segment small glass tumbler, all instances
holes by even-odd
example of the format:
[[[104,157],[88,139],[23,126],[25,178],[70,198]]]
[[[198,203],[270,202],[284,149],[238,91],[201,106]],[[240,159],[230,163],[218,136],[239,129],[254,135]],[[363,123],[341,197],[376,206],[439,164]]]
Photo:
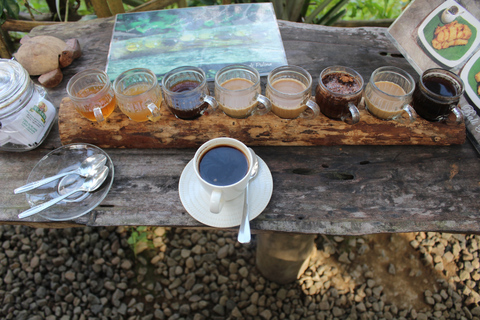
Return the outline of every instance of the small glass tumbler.
[[[162,99],[161,89],[156,76],[151,70],[143,68],[135,68],[126,71],[119,75],[115,80],[113,85],[115,92],[118,106],[122,112],[132,120],[137,122],[152,121],[157,121],[160,117],[160,106]]]
[[[307,119],[312,119],[318,116],[320,112],[318,105],[311,99],[312,83],[312,78],[308,71],[298,66],[281,66],[271,71],[268,76],[267,81],[266,95],[272,104],[272,112],[281,118],[288,119],[302,118]]]
[[[224,67],[216,73],[215,80],[215,97],[221,110],[227,115],[234,118],[246,118],[253,114],[262,115],[268,113],[272,108],[270,100],[261,94],[260,76],[257,70],[249,66],[236,64]]]
[[[376,69],[372,74],[364,92],[366,109],[373,115],[378,118],[384,120],[394,120],[400,122],[413,123],[416,119],[416,113],[410,104],[412,99],[413,92],[415,88],[415,83],[410,74],[399,68],[387,66]],[[403,117],[404,113],[408,117],[408,121]]]
[[[439,68],[433,68],[424,71],[420,79],[417,84],[413,94],[413,106],[418,115],[429,121],[444,121],[448,123],[453,123],[460,124],[464,122],[464,117],[462,112],[458,107],[459,101],[464,92],[464,85],[462,80],[453,72]],[[449,118],[452,114],[454,119]]]
[[[76,110],[84,117],[92,121],[103,122],[107,117],[111,115],[115,108],[116,104],[115,94],[108,75],[104,71],[97,69],[87,69],[78,73],[71,78],[67,84],[67,93],[71,100]]]
[[[361,75],[354,69],[342,66],[332,66],[324,69],[320,74],[315,97],[322,113],[326,116],[332,119],[344,121],[347,123],[352,124],[359,122],[360,118],[358,107],[362,97],[364,81]]]
[[[162,86],[164,95],[164,99],[170,111],[178,118],[186,120],[192,120],[204,115],[213,113],[218,109],[218,105],[214,97],[210,96],[206,81],[205,73],[202,69],[190,66],[186,66],[173,69],[164,76],[162,80]]]

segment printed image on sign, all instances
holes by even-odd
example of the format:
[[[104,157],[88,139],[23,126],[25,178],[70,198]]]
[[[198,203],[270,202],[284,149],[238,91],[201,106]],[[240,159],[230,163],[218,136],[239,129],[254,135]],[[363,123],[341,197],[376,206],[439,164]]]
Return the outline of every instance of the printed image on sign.
[[[476,106],[479,111],[480,109],[480,51],[478,51],[468,62],[462,70],[461,73],[461,79],[464,81],[465,91],[468,97]]]
[[[445,66],[452,68],[464,62],[474,51],[480,43],[480,39],[477,32],[480,28],[480,22],[466,10],[456,2],[452,0],[448,0],[434,10],[422,23],[418,29],[418,40],[422,48],[434,59]]]

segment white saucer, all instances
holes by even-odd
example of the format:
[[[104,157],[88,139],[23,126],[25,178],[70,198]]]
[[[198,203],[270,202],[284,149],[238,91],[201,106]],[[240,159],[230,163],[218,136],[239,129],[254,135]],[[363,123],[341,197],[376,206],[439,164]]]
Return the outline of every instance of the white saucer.
[[[183,205],[187,211],[193,218],[202,223],[213,227],[226,228],[238,226],[240,225],[243,210],[244,196],[242,195],[230,201],[225,202],[221,211],[217,214],[211,213],[209,209],[209,197],[207,193],[201,185],[195,174],[193,166],[193,158],[185,167],[180,178],[179,185],[179,194]],[[267,165],[258,155],[259,171],[257,176],[250,182],[249,191],[249,219],[252,220],[258,216],[265,208],[268,204],[272,195],[273,189],[273,181],[271,173]]]

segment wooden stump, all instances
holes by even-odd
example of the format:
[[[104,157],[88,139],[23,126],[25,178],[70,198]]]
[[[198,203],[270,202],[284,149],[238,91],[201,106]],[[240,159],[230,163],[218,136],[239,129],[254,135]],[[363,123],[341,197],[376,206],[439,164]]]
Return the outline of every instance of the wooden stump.
[[[314,243],[315,235],[303,234],[271,233],[266,234],[257,234],[256,266],[265,278],[280,284],[286,284],[295,281],[301,276],[308,266],[310,260],[310,256],[314,253],[316,249]]]

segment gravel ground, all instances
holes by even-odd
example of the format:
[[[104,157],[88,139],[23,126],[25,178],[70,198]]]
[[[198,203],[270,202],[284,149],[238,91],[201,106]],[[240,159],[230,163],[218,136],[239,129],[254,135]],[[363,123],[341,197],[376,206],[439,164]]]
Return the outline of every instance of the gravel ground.
[[[89,319],[297,319],[480,319],[480,297],[478,288],[480,277],[478,249],[480,245],[480,236],[442,233],[413,233],[397,235],[373,235],[354,237],[329,237],[318,235],[316,242],[317,250],[304,274],[296,282],[286,285],[279,285],[263,277],[255,267],[255,235],[251,244],[243,245],[236,242],[236,233],[224,231],[207,231],[159,228],[151,230],[148,242],[138,242],[136,258],[128,242],[130,230],[119,228],[37,229],[20,226],[0,226],[0,319],[54,320]]]

